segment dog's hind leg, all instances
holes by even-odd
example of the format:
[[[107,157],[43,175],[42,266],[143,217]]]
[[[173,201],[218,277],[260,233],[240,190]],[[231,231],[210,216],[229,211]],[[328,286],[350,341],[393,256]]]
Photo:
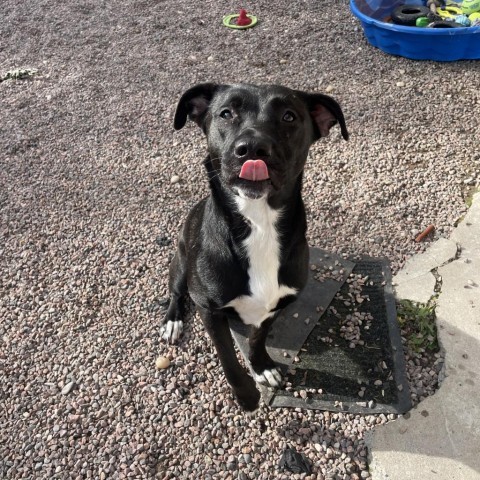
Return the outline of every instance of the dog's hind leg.
[[[228,320],[225,314],[208,310],[203,308],[198,308],[199,313],[207,332],[212,340],[215,347],[227,379],[240,406],[248,412],[254,412],[259,407],[260,394],[256,387],[253,379],[239,363],[235,350],[232,336],[230,330]]]
[[[188,290],[187,286],[186,267],[186,257],[180,245],[170,265],[169,287],[171,296],[169,305],[165,316],[162,322],[161,331],[161,337],[168,342],[173,343],[178,340],[183,330],[183,323],[185,318],[187,297]]]

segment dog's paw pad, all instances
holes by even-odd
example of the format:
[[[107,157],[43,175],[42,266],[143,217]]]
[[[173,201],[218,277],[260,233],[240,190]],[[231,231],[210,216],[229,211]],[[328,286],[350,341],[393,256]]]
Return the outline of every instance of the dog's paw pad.
[[[282,376],[280,372],[276,367],[271,369],[265,369],[261,374],[255,373],[254,378],[257,383],[264,385],[269,387],[276,388],[280,387],[282,380]]]
[[[181,334],[183,330],[183,321],[173,321],[169,320],[166,324],[162,326],[160,332],[163,339],[170,343],[175,343],[179,339]]]

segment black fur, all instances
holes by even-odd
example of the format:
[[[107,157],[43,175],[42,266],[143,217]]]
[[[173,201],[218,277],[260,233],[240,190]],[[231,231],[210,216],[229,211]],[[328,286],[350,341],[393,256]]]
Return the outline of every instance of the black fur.
[[[180,99],[175,116],[174,125],[177,130],[185,125],[188,118],[197,123],[206,134],[209,154],[204,163],[210,183],[210,196],[198,203],[189,214],[181,231],[177,251],[170,268],[170,286],[171,299],[164,323],[183,321],[185,313],[184,296],[189,293],[215,346],[227,378],[240,405],[248,411],[256,410],[259,400],[259,394],[254,381],[238,363],[226,315],[238,316],[234,308],[224,306],[241,295],[249,295],[249,260],[245,255],[243,243],[252,231],[248,221],[239,211],[234,197],[240,193],[251,199],[265,197],[271,208],[283,210],[276,225],[280,246],[280,264],[277,283],[301,290],[306,283],[308,268],[308,248],[306,240],[306,217],[301,194],[303,169],[311,144],[338,122],[345,140],[348,135],[342,110],[335,100],[323,94],[310,94],[272,85],[261,86],[247,85],[217,85],[208,83],[195,86],[186,92]],[[260,373],[275,366],[265,350],[265,339],[274,317],[266,320],[258,328],[251,326],[250,345],[250,360],[253,371]],[[248,159],[261,159],[267,164],[270,179],[254,182],[239,178],[241,166]],[[295,294],[282,297],[272,310],[277,312],[296,299]]]

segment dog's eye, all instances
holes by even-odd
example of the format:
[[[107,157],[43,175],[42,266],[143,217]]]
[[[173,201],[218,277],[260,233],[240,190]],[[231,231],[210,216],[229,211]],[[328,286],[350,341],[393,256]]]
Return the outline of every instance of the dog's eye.
[[[289,111],[288,111],[284,114],[283,119],[283,121],[288,122],[293,122],[296,118],[295,114],[293,112]]]
[[[228,120],[233,118],[233,116],[230,110],[226,109],[220,113],[220,117]]]

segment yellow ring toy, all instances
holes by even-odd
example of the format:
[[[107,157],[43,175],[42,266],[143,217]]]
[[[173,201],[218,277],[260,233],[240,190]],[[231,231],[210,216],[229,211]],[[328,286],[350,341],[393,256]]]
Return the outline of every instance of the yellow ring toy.
[[[443,8],[438,8],[436,13],[442,18],[453,18],[458,15],[460,15],[463,13],[461,9],[455,6],[447,6]]]

